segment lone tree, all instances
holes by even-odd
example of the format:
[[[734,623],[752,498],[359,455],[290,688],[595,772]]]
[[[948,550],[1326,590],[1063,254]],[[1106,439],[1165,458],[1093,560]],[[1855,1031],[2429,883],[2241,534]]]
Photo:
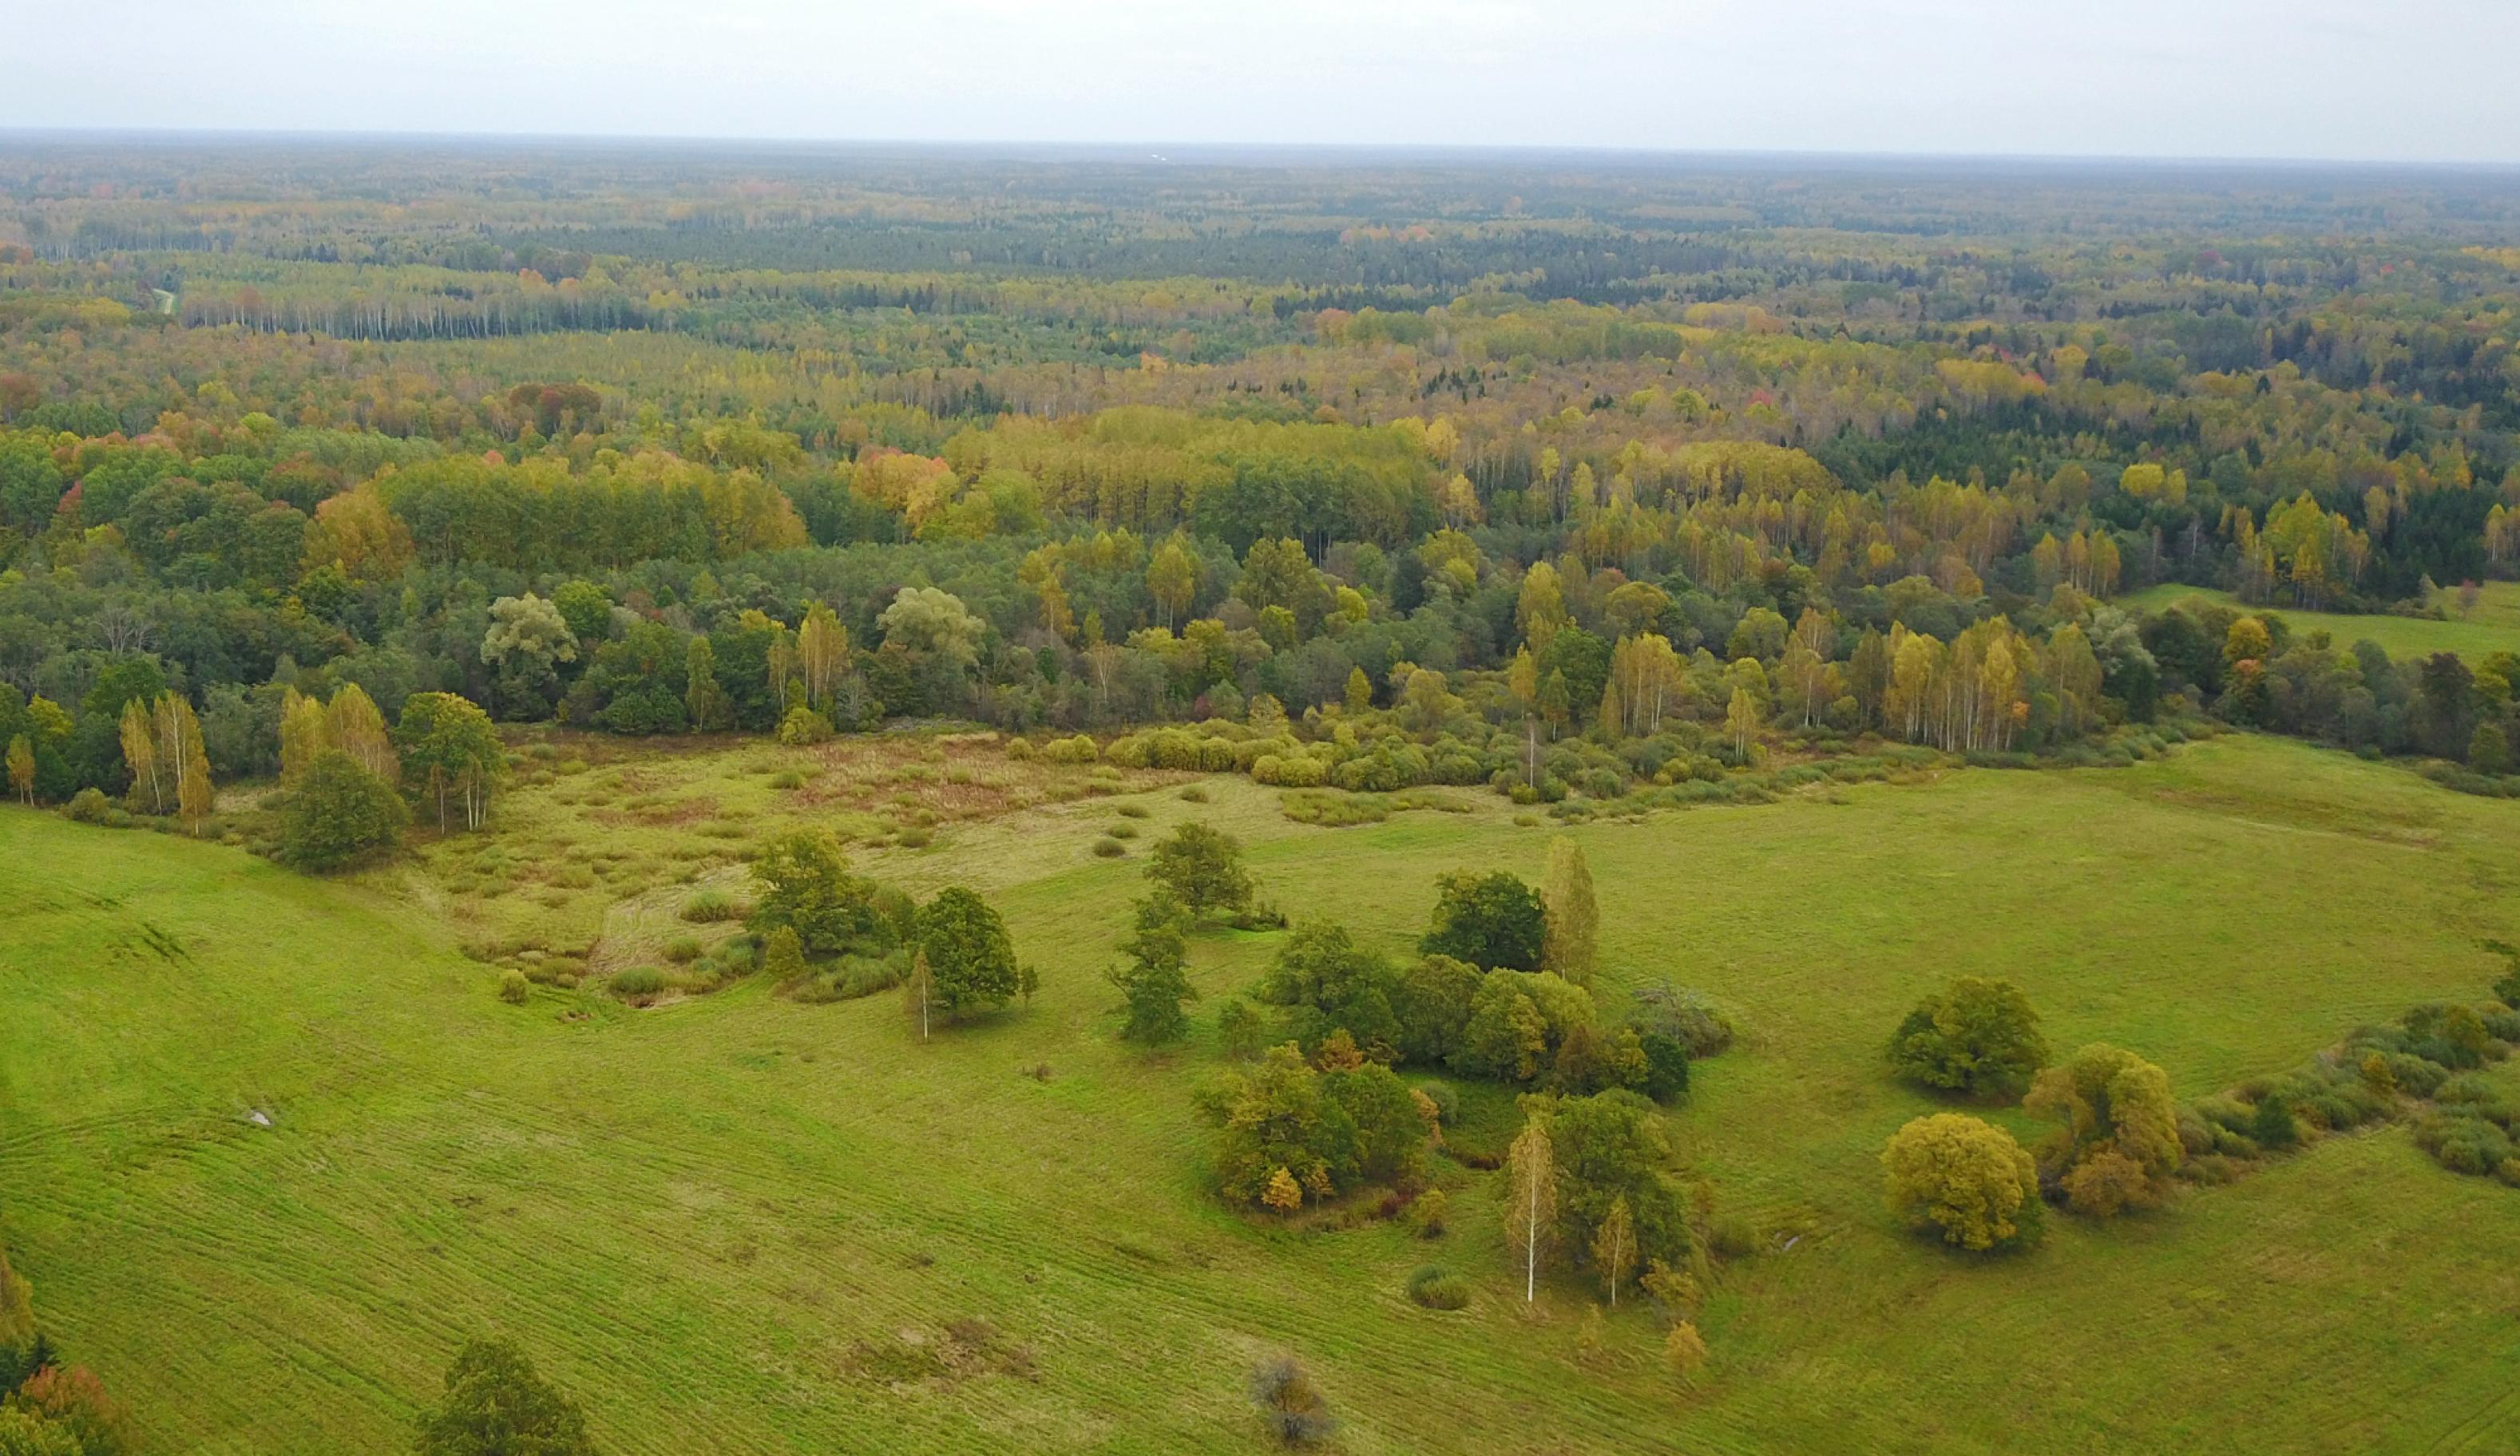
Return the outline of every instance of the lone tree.
[[[1557,1221],[1556,1173],[1553,1150],[1546,1119],[1535,1113],[1510,1147],[1505,1226],[1508,1245],[1513,1257],[1526,1265],[1526,1303],[1535,1301],[1537,1268],[1552,1245]]]
[[[1122,944],[1128,962],[1106,971],[1106,977],[1122,993],[1127,1008],[1122,1037],[1151,1045],[1177,1040],[1188,1031],[1184,1003],[1197,996],[1186,974],[1188,912],[1167,887],[1158,883],[1139,904],[1135,934]]]
[[[393,843],[408,814],[396,792],[339,749],[329,749],[315,756],[288,797],[282,816],[281,851],[285,860],[306,870],[325,871],[339,867]]]
[[[916,942],[933,976],[935,1004],[952,1017],[976,1008],[1004,1006],[1018,991],[1018,970],[1011,937],[998,913],[978,894],[960,886],[947,888],[917,912]]]
[[[1542,891],[1546,921],[1543,967],[1575,985],[1590,986],[1597,956],[1598,911],[1592,875],[1582,848],[1570,837],[1560,836],[1552,840]]]
[[[1150,880],[1168,889],[1193,919],[1213,910],[1242,912],[1249,908],[1255,887],[1241,860],[1241,847],[1235,838],[1201,821],[1187,821],[1153,847],[1146,873]]]
[[[2039,1018],[2022,993],[2009,983],[1963,977],[1919,1002],[1899,1027],[1888,1047],[1889,1062],[1901,1076],[1934,1086],[1980,1097],[2018,1096],[2049,1059],[2048,1046],[2037,1029]]]
[[[1439,895],[1430,929],[1418,944],[1422,953],[1447,955],[1484,969],[1540,970],[1547,932],[1547,914],[1540,896],[1516,876],[1501,870],[1481,875],[1460,870],[1439,879]]]
[[[1893,1213],[1914,1225],[1937,1225],[1948,1243],[1978,1251],[2031,1241],[2039,1230],[2038,1179],[2034,1162],[2006,1130],[1963,1114],[1945,1113],[1912,1120],[1890,1138],[1882,1153],[1886,1200]]]
[[[538,1375],[528,1358],[512,1342],[475,1339],[462,1347],[446,1374],[444,1393],[438,1404],[423,1417],[415,1449],[419,1456],[592,1456],[593,1448],[580,1407]]]

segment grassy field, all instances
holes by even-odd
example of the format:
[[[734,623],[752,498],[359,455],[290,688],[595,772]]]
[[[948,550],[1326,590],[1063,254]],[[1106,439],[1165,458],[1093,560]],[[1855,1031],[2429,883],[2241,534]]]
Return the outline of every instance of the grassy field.
[[[2481,584],[2473,609],[2462,613],[2454,591],[2442,591],[2433,598],[2448,620],[2378,614],[2346,614],[2270,607],[2289,624],[2295,636],[2325,630],[2340,648],[2365,639],[2379,644],[2393,660],[2406,660],[2447,650],[2454,652],[2473,663],[2496,651],[2520,651],[2520,583],[2495,582]],[[2131,610],[2157,611],[2193,596],[2246,611],[2253,610],[2229,593],[2168,583],[2117,598],[2117,603]]]
[[[1139,866],[1087,852],[1125,801],[1145,806],[1148,838],[1192,814],[1243,834],[1267,896],[1405,946],[1448,867],[1501,863],[1538,878],[1549,835],[1489,807],[1329,831],[1286,822],[1271,790],[1216,778],[1205,806],[1152,784],[1123,800],[1079,796],[1085,771],[1026,770],[1032,802],[938,822],[925,848],[891,841],[862,862],[898,883],[983,885],[1045,978],[1037,1005],[918,1044],[890,999],[802,1007],[749,985],[639,1012],[587,988],[504,1007],[464,943],[509,950],[538,923],[471,856],[534,866],[638,863],[547,905],[554,944],[605,935],[606,902],[670,895],[724,872],[678,838],[734,804],[747,832],[808,804],[737,798],[758,748],[549,773],[515,794],[494,839],[443,845],[361,884],[315,883],[223,848],[0,809],[0,1232],[60,1336],[135,1404],[158,1453],[392,1450],[467,1332],[511,1333],[585,1402],[609,1452],[1259,1450],[1240,1382],[1255,1354],[1283,1348],[1311,1364],[1342,1416],[1345,1452],[2510,1451],[2520,1423],[2520,1193],[2438,1169],[2395,1127],[2336,1139],[2153,1214],[2099,1228],[2059,1217],[2045,1248],[1994,1263],[1957,1258],[1899,1230],[1878,1205],[1878,1144],[1927,1103],[1883,1077],[1878,1046],[1915,995],[1953,973],[2003,974],[2027,988],[2060,1047],[2105,1037],[2161,1062],[2183,1096],[2296,1063],[2349,1027],[2432,995],[2476,997],[2494,974],[2478,937],[2520,938],[2520,809],[2284,741],[2235,736],[2124,771],[1959,773],[1580,829],[1603,897],[1605,985],[1668,975],[1721,999],[1744,1030],[1671,1121],[1685,1166],[1763,1228],[1766,1254],[1724,1265],[1704,1321],[1712,1364],[1687,1391],[1659,1372],[1651,1316],[1623,1306],[1598,1362],[1576,1357],[1585,1292],[1565,1284],[1526,1313],[1508,1287],[1489,1175],[1442,1163],[1457,1227],[1433,1246],[1379,1225],[1330,1234],[1260,1226],[1208,1199],[1192,1089],[1220,1064],[1206,1043],[1152,1057],[1115,1043],[1107,962]],[[718,801],[684,824],[605,824],[584,786],[623,768],[645,776],[612,792]],[[1194,979],[1212,996],[1255,978],[1274,938],[1213,933],[1197,945]],[[1460,1314],[1416,1308],[1401,1281],[1430,1259],[1472,1275],[1479,1297]]]

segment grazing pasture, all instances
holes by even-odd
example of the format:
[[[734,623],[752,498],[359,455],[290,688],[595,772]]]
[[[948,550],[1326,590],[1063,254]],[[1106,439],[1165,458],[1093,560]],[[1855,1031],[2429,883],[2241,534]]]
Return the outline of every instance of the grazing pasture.
[[[1948,773],[1576,827],[1600,892],[1602,999],[1661,976],[1712,995],[1742,1033],[1669,1117],[1681,1169],[1739,1231],[1700,1319],[1711,1358],[1689,1387],[1666,1374],[1654,1316],[1624,1300],[1595,1351],[1577,1345],[1592,1288],[1562,1274],[1527,1311],[1500,1240],[1496,1174],[1438,1158],[1452,1231],[1429,1243],[1387,1223],[1281,1225],[1233,1213],[1211,1196],[1193,1090],[1225,1065],[1210,1028],[1224,996],[1255,980],[1278,936],[1208,929],[1192,941],[1192,1040],[1153,1055],[1115,1040],[1116,996],[1103,982],[1150,839],[1192,816],[1241,835],[1264,897],[1296,917],[1329,916],[1398,952],[1415,944],[1444,869],[1502,866],[1538,880],[1551,835],[1499,804],[1330,829],[1289,820],[1276,792],[1238,778],[1100,780],[1089,770],[1007,765],[922,740],[815,750],[806,788],[770,788],[792,756],[761,749],[629,756],[519,784],[490,839],[446,841],[354,881],[311,881],[224,847],[1,809],[0,1234],[69,1349],[128,1395],[157,1451],[393,1450],[468,1333],[506,1333],[585,1404],[604,1449],[621,1452],[1260,1450],[1243,1376],[1264,1354],[1295,1353],[1330,1398],[1342,1451],[2502,1450],[2519,1422],[2520,1193],[2436,1168],[2396,1125],[2343,1136],[2106,1226],[2053,1213],[2044,1247],[1971,1259],[1906,1233],[1880,1205],[1880,1142],[1934,1102],[1888,1077],[1881,1044],[1914,999],[1957,973],[2006,977],[2026,990],[2059,1051],[2106,1038],[2164,1066],[2182,1098],[2283,1067],[2420,998],[2476,998],[2498,968],[2480,938],[2520,939],[2520,808],[2286,741],[2235,734],[2125,770]],[[859,833],[858,869],[923,894],[958,881],[985,892],[1043,979],[1036,1001],[917,1041],[892,997],[803,1006],[752,980],[639,1010],[602,993],[603,939],[667,936],[676,896],[744,885],[736,856],[774,822],[820,816]],[[538,945],[580,953],[590,978],[502,1004],[497,960]],[[1500,1151],[1515,1121],[1501,1090],[1464,1085],[1456,1149]],[[1408,1281],[1431,1261],[1468,1280],[1466,1310],[1419,1308]],[[1145,835],[1108,860],[1091,847],[1120,821]],[[926,802],[965,787],[991,799],[967,815]],[[933,785],[890,782],[910,763],[933,767]]]

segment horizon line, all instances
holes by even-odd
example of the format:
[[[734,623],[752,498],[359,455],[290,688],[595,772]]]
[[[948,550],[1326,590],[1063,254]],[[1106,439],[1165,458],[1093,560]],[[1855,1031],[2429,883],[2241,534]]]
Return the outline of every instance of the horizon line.
[[[2328,169],[2520,173],[2520,157],[2501,159],[2355,157],[2276,154],[2161,154],[2092,152],[2044,153],[1787,148],[1688,148],[1609,143],[1336,141],[861,137],[675,133],[114,125],[38,125],[0,122],[0,143],[26,141],[301,144],[310,142],[394,144],[562,145],[584,147],[869,151],[886,148],[950,152],[1145,154],[1134,159],[1164,164],[1168,152],[1192,154],[1313,154],[1333,156],[1407,155],[1494,158],[1559,156],[1611,157],[1633,160],[1688,160],[1990,164],[2186,168],[2271,167],[2291,170]]]

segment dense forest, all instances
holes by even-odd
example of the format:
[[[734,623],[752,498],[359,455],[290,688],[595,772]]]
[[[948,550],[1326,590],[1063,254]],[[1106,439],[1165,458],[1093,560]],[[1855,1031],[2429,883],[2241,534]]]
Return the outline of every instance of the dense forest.
[[[903,717],[979,719],[1041,751],[1243,770],[1268,782],[1365,789],[1477,782],[1529,801],[1604,801],[1904,753],[2123,759],[2216,719],[2432,761],[2460,785],[2499,792],[2512,760],[2511,656],[2408,658],[2285,622],[2284,610],[2442,615],[2463,585],[2520,570],[2520,192],[2493,174],[1838,162],[1795,172],[1670,157],[1493,160],[1217,153],[1175,159],[878,151],[81,143],[64,138],[0,148],[0,730],[19,796],[58,802],[86,789],[173,815],[196,761],[212,781],[292,776],[325,747],[389,737],[366,762],[441,820],[450,783],[477,824],[500,762],[488,718],[645,733],[755,732],[807,741]],[[2116,598],[2167,582],[2232,594],[2146,612]]]

